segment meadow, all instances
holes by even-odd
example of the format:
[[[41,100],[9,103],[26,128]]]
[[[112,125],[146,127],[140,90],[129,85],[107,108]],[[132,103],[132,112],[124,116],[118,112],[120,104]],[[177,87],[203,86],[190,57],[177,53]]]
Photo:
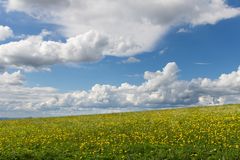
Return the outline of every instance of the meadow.
[[[144,159],[185,159],[240,159],[240,105],[223,105],[225,106],[205,107],[199,107],[176,109],[111,114],[93,115],[50,118],[36,118],[0,121],[0,159],[17,160],[27,159],[31,160],[76,159],[135,159],[139,160]]]

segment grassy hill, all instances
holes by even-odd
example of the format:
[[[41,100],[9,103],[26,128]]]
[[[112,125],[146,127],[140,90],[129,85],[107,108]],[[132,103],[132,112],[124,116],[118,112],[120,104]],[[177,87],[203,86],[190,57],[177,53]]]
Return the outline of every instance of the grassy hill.
[[[215,107],[200,107],[154,111],[139,112],[112,114],[81,116],[71,117],[49,118],[25,119],[0,121],[0,159],[45,159],[122,159],[208,159],[240,159],[240,105],[227,105]]]

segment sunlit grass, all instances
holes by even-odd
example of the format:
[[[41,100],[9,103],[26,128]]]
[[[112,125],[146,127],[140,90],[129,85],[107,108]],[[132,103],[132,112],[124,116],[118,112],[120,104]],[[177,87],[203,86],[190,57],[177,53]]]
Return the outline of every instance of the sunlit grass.
[[[0,159],[208,159],[240,159],[240,105],[224,105],[226,106],[208,107],[200,107],[180,109],[126,113],[69,117],[28,119],[0,121]]]

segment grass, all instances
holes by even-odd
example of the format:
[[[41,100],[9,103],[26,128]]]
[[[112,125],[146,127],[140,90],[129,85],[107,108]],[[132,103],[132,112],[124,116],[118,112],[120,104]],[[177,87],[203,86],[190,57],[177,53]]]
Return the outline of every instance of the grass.
[[[0,121],[0,159],[17,160],[25,159],[34,160],[42,159],[46,160],[61,159],[138,159],[197,159],[240,159],[240,105],[224,105],[226,106],[208,107],[200,107],[154,111],[139,112],[112,114],[51,118],[44,118],[12,120],[8,120]]]

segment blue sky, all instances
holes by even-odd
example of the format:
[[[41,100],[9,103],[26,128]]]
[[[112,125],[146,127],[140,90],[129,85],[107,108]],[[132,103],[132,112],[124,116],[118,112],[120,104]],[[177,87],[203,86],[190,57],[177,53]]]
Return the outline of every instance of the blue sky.
[[[106,7],[106,2],[100,1],[88,8],[84,8],[84,12],[79,10],[82,6],[76,2],[60,1],[55,4],[42,1],[35,1],[29,2],[25,0],[21,2],[14,0],[3,0],[0,9],[0,26],[7,26],[14,33],[0,42],[0,61],[3,65],[2,80],[7,86],[9,81],[19,82],[22,88],[30,90],[36,87],[44,89],[48,87],[54,90],[55,97],[63,97],[67,94],[71,95],[75,92],[88,91],[96,84],[113,86],[117,87],[126,82],[133,86],[141,86],[145,83],[150,83],[151,79],[146,78],[146,70],[157,75],[158,71],[164,73],[163,67],[181,71],[177,75],[177,83],[187,81],[191,87],[193,79],[208,78],[211,82],[211,87],[219,83],[220,88],[221,75],[225,73],[231,77],[236,75],[234,71],[238,72],[240,55],[239,51],[240,23],[240,1],[235,0],[227,1],[218,0],[214,1],[204,1],[200,3],[194,0],[190,1],[189,14],[186,9],[180,10],[185,7],[173,1],[166,2],[151,6],[153,2],[149,1],[142,16],[146,18],[138,22],[140,14],[136,7],[143,7],[141,3],[133,2],[132,8],[124,8],[128,14],[119,14],[121,10],[113,12],[111,6],[102,13],[101,7]],[[28,37],[41,37],[40,43],[51,41],[64,45],[69,39],[87,33],[100,39],[99,45],[104,45],[103,41],[107,38],[109,46],[101,48],[94,48],[94,52],[92,57],[86,59],[84,53],[79,53],[76,61],[69,56],[48,62],[47,56],[52,57],[44,53],[39,58],[30,57],[36,53],[41,55],[42,51],[35,50],[31,51],[31,44],[29,48],[30,52],[25,48],[21,50],[22,41],[33,41]],[[234,97],[228,93],[220,96],[211,90],[203,93],[195,92],[199,95],[188,102],[183,103],[178,99],[173,102],[164,101],[134,104],[139,109],[147,109],[141,106],[157,107],[200,104],[200,99],[205,96],[215,102],[206,102],[212,104],[220,101],[221,97],[237,103],[240,96]],[[21,106],[28,102],[32,108],[27,111],[23,109],[14,109],[10,108],[5,114],[11,116],[24,111],[23,116],[30,115],[45,115],[57,114],[61,115],[63,111],[55,111],[49,114],[45,111],[36,109],[37,104],[20,99],[19,103],[13,104]],[[96,108],[104,112],[132,110],[130,102],[126,102],[128,108],[121,109],[122,104],[104,104],[110,108],[95,106],[99,101],[87,106],[84,101],[83,108],[80,104],[78,109],[86,110],[85,105],[92,110]],[[14,42],[21,47],[18,52],[7,49],[7,53],[4,53],[5,46]],[[0,100],[3,104],[10,104],[15,96]],[[169,3],[166,15],[162,13],[164,3]],[[159,93],[169,93],[161,87],[157,89]],[[50,104],[50,108],[61,108],[59,104]],[[123,2],[117,1],[115,6],[121,8]],[[123,22],[118,21],[119,15],[123,16]],[[50,33],[42,37],[43,30]],[[124,44],[124,48],[116,49],[120,44]],[[69,5],[66,9],[61,5],[65,3]],[[100,54],[100,58],[93,58],[95,54]],[[60,8],[64,14],[57,14]],[[56,50],[56,55],[60,54],[61,50]],[[87,96],[92,97],[90,90]],[[196,7],[200,11],[190,9]],[[75,101],[80,103],[82,99],[77,101],[73,95]],[[99,12],[100,16],[92,15]],[[52,95],[52,91],[45,91]],[[41,100],[47,101],[45,96]],[[178,15],[182,16],[180,21]],[[74,111],[77,115],[81,113]],[[63,15],[68,14],[69,18]],[[12,75],[19,71],[19,74]],[[45,71],[47,67],[50,71]],[[4,95],[4,90],[0,91]],[[65,107],[69,105],[64,103]],[[15,90],[16,86],[11,89]]]

